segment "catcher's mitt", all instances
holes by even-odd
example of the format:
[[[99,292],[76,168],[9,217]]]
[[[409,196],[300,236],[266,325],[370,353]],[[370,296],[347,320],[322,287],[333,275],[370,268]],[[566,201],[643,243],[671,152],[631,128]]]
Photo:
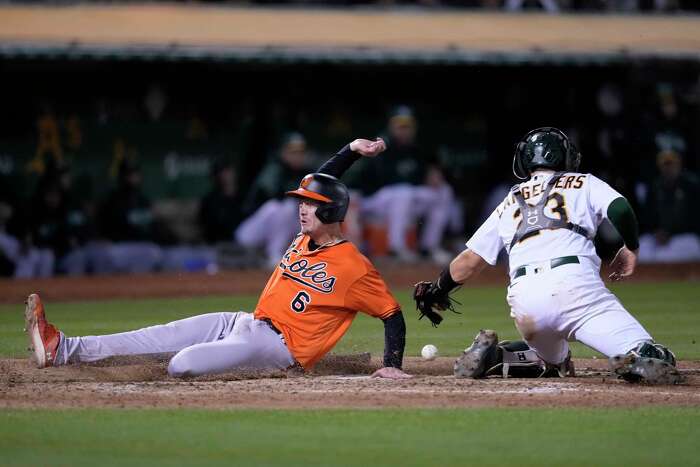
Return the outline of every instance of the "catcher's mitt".
[[[459,314],[454,308],[454,303],[460,304],[449,296],[449,292],[443,289],[438,285],[439,281],[433,282],[422,281],[414,285],[413,299],[415,300],[417,309],[420,313],[419,319],[422,319],[426,315],[434,327],[440,324],[443,318],[439,311],[449,310]]]

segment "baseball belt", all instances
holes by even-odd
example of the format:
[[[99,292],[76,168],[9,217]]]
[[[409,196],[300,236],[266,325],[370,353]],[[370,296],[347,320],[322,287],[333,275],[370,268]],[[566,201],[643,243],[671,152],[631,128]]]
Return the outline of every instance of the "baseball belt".
[[[274,325],[270,319],[268,318],[263,318],[261,321],[265,322],[273,332],[274,332],[278,335],[282,342],[282,343],[286,345],[286,341],[284,336],[282,332],[276,327]]]
[[[580,262],[578,256],[566,256],[555,258],[550,260],[550,270],[560,266],[567,264],[579,264]],[[513,275],[513,279],[520,277],[527,274],[527,267],[523,266],[516,269]]]
[[[278,328],[277,329],[269,318],[264,318],[260,320],[264,322],[270,327],[271,331],[272,330],[277,334],[281,336],[282,336],[282,333]]]

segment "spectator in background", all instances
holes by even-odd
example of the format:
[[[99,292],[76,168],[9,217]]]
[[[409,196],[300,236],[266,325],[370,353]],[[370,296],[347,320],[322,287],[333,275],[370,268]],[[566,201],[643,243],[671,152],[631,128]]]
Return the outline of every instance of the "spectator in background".
[[[162,254],[160,247],[154,241],[154,220],[149,199],[142,193],[142,174],[139,166],[134,161],[124,160],[119,167],[117,187],[108,196],[99,210],[98,218],[100,235],[108,242],[99,242],[91,247],[91,259],[95,273],[144,273],[153,271],[159,266]]]
[[[557,0],[504,0],[504,6],[505,10],[510,11],[519,11],[531,6],[539,6],[544,9],[547,13],[559,13],[561,9]]]
[[[283,195],[297,188],[299,180],[310,171],[310,164],[305,137],[298,133],[289,133],[283,140],[278,157],[265,165],[254,182],[245,203],[245,210],[249,215],[236,230],[235,239],[238,244],[246,248],[263,248],[268,266],[275,265],[290,243],[294,236],[300,229],[298,218],[298,204],[295,199]]]
[[[385,157],[372,159],[366,166],[367,170],[363,176],[364,192],[370,194],[362,201],[362,213],[372,222],[381,221],[387,224],[390,253],[400,261],[410,262],[417,259],[417,254],[407,246],[406,239],[408,230],[419,219],[423,219],[419,241],[419,248],[423,254],[431,257],[436,263],[444,263],[451,259],[451,255],[441,248],[442,237],[449,222],[449,217],[454,201],[454,194],[433,154],[418,145],[416,137],[417,133],[417,121],[411,109],[405,106],[398,106],[392,113],[388,122],[388,135],[384,137],[387,144],[387,153]]]
[[[72,178],[69,167],[64,164],[49,168],[39,182],[33,199],[30,226],[34,241],[39,248],[50,250],[56,259],[56,272],[72,275],[81,275],[85,273],[87,264],[86,253],[82,247],[85,243],[87,229],[86,216],[80,206],[71,199]]]
[[[638,153],[630,148],[630,130],[628,124],[630,119],[625,113],[625,104],[622,89],[614,83],[605,83],[600,87],[596,96],[598,111],[596,139],[598,156],[596,160],[599,165],[596,171],[603,180],[607,180],[614,188],[623,193],[633,192],[633,184],[639,175],[632,169],[635,165],[634,156]]]
[[[211,174],[212,188],[210,192],[201,199],[199,209],[198,218],[206,244],[213,244],[221,242],[230,242],[238,225],[242,219],[242,207],[243,201],[237,189],[236,173],[231,165],[218,159],[212,165]]]
[[[645,203],[646,229],[650,232],[640,237],[640,261],[649,262],[679,262],[700,260],[700,225],[697,213],[697,201],[700,196],[700,183],[695,175],[683,170],[681,155],[676,151],[667,149],[660,152],[657,157],[657,164],[660,175],[652,184]]]
[[[686,154],[689,149],[689,136],[693,133],[692,126],[688,120],[689,115],[684,106],[684,102],[680,100],[677,92],[672,83],[663,82],[656,84],[653,96],[653,105],[643,118],[644,132],[649,138],[646,151],[654,155],[663,150],[671,150],[680,154]],[[641,168],[641,178],[647,183],[656,177],[656,172],[658,165],[653,157],[643,158],[640,164]]]
[[[0,276],[11,276],[18,278],[48,277],[52,275],[55,261],[53,253],[50,249],[37,247],[30,226],[34,213],[9,191],[5,183],[0,183]]]
[[[0,277],[9,277],[14,276],[16,255],[19,249],[19,241],[7,231],[7,226],[13,214],[13,209],[11,205],[4,200],[0,200]]]

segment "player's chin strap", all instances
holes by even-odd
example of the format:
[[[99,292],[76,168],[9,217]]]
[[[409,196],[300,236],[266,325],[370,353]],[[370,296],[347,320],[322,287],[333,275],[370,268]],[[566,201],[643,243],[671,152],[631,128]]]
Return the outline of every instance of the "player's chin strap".
[[[520,174],[516,169],[516,155],[514,155],[512,163],[512,172],[517,179],[522,180],[527,180],[529,177]]]

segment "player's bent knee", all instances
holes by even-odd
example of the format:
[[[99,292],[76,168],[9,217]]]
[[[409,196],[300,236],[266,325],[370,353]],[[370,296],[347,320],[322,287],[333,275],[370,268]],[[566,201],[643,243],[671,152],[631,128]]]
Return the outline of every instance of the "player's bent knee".
[[[181,351],[170,360],[168,367],[168,374],[173,377],[182,377],[195,376],[200,373],[196,371],[193,364],[194,363],[186,351]]]

